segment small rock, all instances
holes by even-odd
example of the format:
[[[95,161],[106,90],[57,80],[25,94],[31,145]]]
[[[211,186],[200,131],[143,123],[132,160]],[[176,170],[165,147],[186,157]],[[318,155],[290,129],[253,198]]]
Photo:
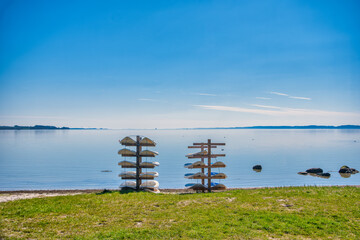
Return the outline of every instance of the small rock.
[[[307,169],[306,172],[309,173],[323,173],[323,169],[319,168],[309,168],[311,169]]]
[[[257,172],[261,172],[262,170],[262,166],[260,165],[257,165],[253,166],[253,171]]]
[[[257,165],[253,166],[253,169],[256,169],[261,170],[262,168],[262,166],[260,165]]]
[[[343,166],[339,169],[339,173],[348,173],[352,174],[359,173],[359,171],[353,168],[348,167],[348,166],[345,165]]]
[[[298,172],[299,175],[307,175],[309,173],[305,172]]]
[[[329,173],[319,173],[315,175],[319,176],[317,177],[326,178],[330,178],[331,174]]]

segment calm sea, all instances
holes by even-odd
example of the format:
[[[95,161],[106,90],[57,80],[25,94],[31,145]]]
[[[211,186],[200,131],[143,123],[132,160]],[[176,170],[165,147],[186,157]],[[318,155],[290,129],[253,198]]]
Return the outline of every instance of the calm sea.
[[[117,141],[128,135],[140,135],[149,137],[157,142],[157,146],[151,149],[160,153],[155,159],[161,164],[155,170],[159,172],[158,180],[161,188],[183,188],[186,183],[195,182],[184,178],[185,173],[198,171],[185,169],[183,165],[189,161],[184,155],[195,151],[186,147],[194,142],[205,142],[209,137],[215,142],[225,142],[226,146],[213,150],[218,153],[225,153],[226,157],[220,159],[228,165],[220,171],[227,173],[228,178],[220,181],[228,187],[296,186],[311,185],[360,185],[360,174],[352,175],[348,178],[341,177],[337,171],[343,164],[360,170],[360,130],[246,130],[239,130],[64,130],[40,130],[0,131],[0,190],[45,189],[82,189],[117,188],[122,181],[117,175],[123,170],[116,164],[123,159],[116,152],[123,147]],[[329,179],[309,176],[301,176],[296,173],[314,167],[319,167],[332,174]],[[264,169],[260,173],[252,171],[252,166],[260,163]],[[101,172],[106,169],[112,172]]]

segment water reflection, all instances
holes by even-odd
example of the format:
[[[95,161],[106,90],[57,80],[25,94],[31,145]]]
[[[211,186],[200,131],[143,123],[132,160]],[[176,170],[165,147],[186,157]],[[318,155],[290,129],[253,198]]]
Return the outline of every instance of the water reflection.
[[[342,178],[350,178],[351,174],[352,173],[339,173]]]

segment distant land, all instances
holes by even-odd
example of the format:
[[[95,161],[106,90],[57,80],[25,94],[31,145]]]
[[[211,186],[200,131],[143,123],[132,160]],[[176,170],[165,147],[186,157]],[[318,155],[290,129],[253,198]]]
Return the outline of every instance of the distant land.
[[[334,126],[314,125],[309,125],[305,126],[259,126],[239,127],[224,127],[204,128],[182,128],[182,130],[198,130],[205,129],[203,130],[210,129],[360,129],[360,125],[346,125]]]
[[[218,130],[225,129],[360,129],[360,125],[345,125],[335,126],[313,125],[308,125],[306,126],[259,126],[237,127],[220,127],[198,128],[185,128],[159,129],[160,130],[203,130],[220,129]],[[43,125],[27,126],[22,126],[17,125],[13,126],[0,126],[0,130],[110,130],[106,128],[80,128],[60,127]],[[151,129],[126,129],[129,130],[153,130]],[[156,127],[155,130],[158,130]]]
[[[64,127],[48,126],[44,125],[26,126],[22,126],[16,125],[14,126],[0,126],[0,130],[104,130],[104,128],[74,128]]]

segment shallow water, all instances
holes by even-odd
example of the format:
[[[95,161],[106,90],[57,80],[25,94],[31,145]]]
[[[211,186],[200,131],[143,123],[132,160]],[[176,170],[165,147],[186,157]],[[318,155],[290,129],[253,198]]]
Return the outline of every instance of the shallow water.
[[[41,189],[81,189],[104,188],[117,188],[122,181],[117,175],[123,170],[116,164],[123,159],[116,152],[123,147],[117,141],[128,135],[141,135],[149,137],[157,142],[157,147],[148,149],[158,151],[160,155],[155,158],[161,165],[154,169],[159,172],[159,176],[156,180],[160,182],[160,188],[183,188],[186,183],[198,181],[185,179],[183,174],[198,171],[183,168],[184,163],[191,162],[184,155],[195,151],[186,147],[194,142],[205,142],[209,137],[215,142],[225,142],[226,146],[213,150],[217,153],[226,153],[226,158],[218,158],[228,166],[220,170],[227,174],[228,178],[220,181],[228,187],[294,186],[313,185],[360,185],[360,174],[351,175],[348,179],[341,177],[337,171],[343,164],[360,170],[360,130],[283,130],[239,129],[237,130],[17,130],[0,131],[0,190]],[[308,176],[301,176],[296,173],[314,167],[323,168],[325,172],[332,171],[330,179]],[[261,164],[263,168],[259,173],[252,171],[252,165]],[[112,172],[101,172],[108,169]]]

